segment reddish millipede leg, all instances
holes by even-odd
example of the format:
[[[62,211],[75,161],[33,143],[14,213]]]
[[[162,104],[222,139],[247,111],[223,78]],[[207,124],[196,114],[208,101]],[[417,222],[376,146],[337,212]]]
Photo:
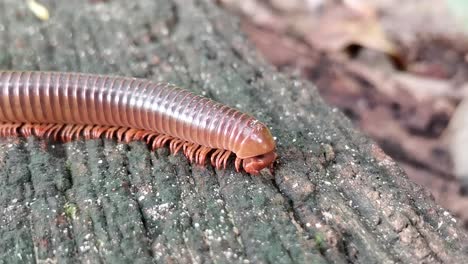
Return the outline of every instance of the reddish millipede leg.
[[[124,137],[124,135],[128,129],[129,128],[119,128],[118,130],[117,128],[116,134],[117,140],[118,142],[122,142]]]
[[[169,146],[170,152],[174,155],[176,155],[176,148],[178,148],[178,144],[183,142],[179,141],[181,140],[174,139],[170,141]]]
[[[202,146],[197,150],[196,157],[196,163],[200,165],[204,165],[205,164],[206,156],[212,149],[207,147]]]
[[[83,135],[85,139],[98,138],[103,134],[107,138],[116,136],[119,141],[123,140],[127,143],[133,140],[145,140],[153,149],[161,147],[168,142],[171,153],[175,155],[182,149],[186,157],[193,163],[200,165],[204,165],[206,161],[206,156],[214,149],[185,141],[165,135],[149,131],[134,129],[114,127],[86,125],[39,124],[3,123],[0,126],[0,136],[9,136],[21,134],[26,137],[30,136],[34,134],[39,137],[52,138],[56,140],[60,139],[66,142]],[[228,150],[219,149],[215,149],[211,156],[211,164],[217,169],[226,168],[230,156],[232,152]],[[239,172],[242,165],[242,159],[236,157],[235,162],[236,171]],[[273,165],[269,165],[270,171],[273,169]]]
[[[60,131],[63,127],[63,125],[56,125],[52,127],[45,133],[44,134],[45,137],[48,138],[52,137],[54,140],[58,140]]]
[[[0,125],[0,134],[5,137],[14,136],[18,135],[18,128],[20,128],[21,124],[11,123],[4,123]]]
[[[158,134],[152,133],[148,135],[146,139],[146,143],[149,145],[153,142],[153,138],[158,136],[156,135]]]
[[[243,160],[239,158],[237,157],[236,156],[235,163],[235,167],[237,172],[240,172],[242,161]]]
[[[222,164],[224,169],[226,169],[228,159],[231,154],[231,151],[226,150],[222,156],[220,157],[219,162],[220,167],[221,165]]]
[[[216,167],[217,169],[217,163],[218,155],[224,151],[220,149],[216,149],[216,150],[211,156],[211,162],[212,166]]]
[[[191,163],[192,162],[196,159],[196,154],[197,150],[202,146],[195,144],[194,144],[189,151],[189,155],[188,157]]]
[[[44,137],[44,134],[50,129],[56,125],[54,124],[39,124],[34,126],[34,134],[39,137]]]
[[[32,135],[33,133],[33,126],[30,124],[25,124],[21,127],[20,131],[23,136],[28,137]]]
[[[115,136],[114,135],[119,128],[117,127],[111,127],[107,129],[104,134],[107,139],[111,139]]]
[[[71,131],[70,135],[72,140],[74,138],[78,139],[80,135],[82,130],[84,129],[85,125],[76,125]]]
[[[152,143],[152,150],[154,150],[163,146],[165,139],[167,136],[161,134],[157,134]]]
[[[85,127],[83,131],[83,135],[85,139],[86,140],[91,139],[92,133],[92,131],[94,127],[95,126],[89,125]]]
[[[183,152],[186,157],[188,157],[189,153],[189,149],[190,151],[191,149],[194,145],[197,145],[194,143],[186,142],[183,146]]]
[[[133,140],[135,140],[135,137],[138,132],[140,132],[140,130],[134,129],[129,129],[125,134],[124,142],[128,143],[132,141]]]
[[[153,141],[153,149],[160,148],[162,145],[163,139],[164,141],[165,136],[161,134],[158,134]]]
[[[103,135],[107,130],[107,127],[101,126],[95,126],[93,129],[92,134],[91,134],[93,138],[100,138],[102,134]]]
[[[161,136],[158,144],[158,148],[162,147],[168,142],[171,140],[171,137],[167,135],[162,135],[162,138]]]
[[[74,125],[66,125],[61,132],[61,140],[64,142],[68,142],[72,140],[72,136],[71,133],[74,127]]]
[[[184,142],[183,140],[177,140],[175,139],[171,141],[172,147],[172,151],[173,155],[176,155],[180,150],[183,146]]]
[[[150,132],[142,130],[138,130],[133,136],[133,139],[131,140],[143,140],[143,139],[151,134]]]

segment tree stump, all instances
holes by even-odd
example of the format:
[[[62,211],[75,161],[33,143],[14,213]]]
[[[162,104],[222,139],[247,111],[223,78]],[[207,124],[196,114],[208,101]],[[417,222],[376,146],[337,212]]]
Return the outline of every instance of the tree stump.
[[[279,73],[261,59],[240,32],[238,20],[222,10],[212,0],[64,1],[55,0],[41,1],[50,11],[50,20],[40,21],[23,1],[5,0],[0,2],[0,69],[73,71],[131,76],[172,83],[252,114],[270,126],[277,140],[279,158],[274,175],[251,176],[234,171],[232,161],[226,170],[193,166],[181,155],[171,156],[166,148],[151,152],[143,142],[125,144],[110,140],[80,140],[65,144],[32,138],[0,138],[0,257],[4,263],[38,262],[43,263],[103,262],[112,263],[136,262],[191,263],[397,263],[460,263],[468,258],[468,236],[447,211],[439,207],[424,189],[410,182],[401,169],[372,142],[353,129],[351,124],[341,113],[323,103],[312,84]]]

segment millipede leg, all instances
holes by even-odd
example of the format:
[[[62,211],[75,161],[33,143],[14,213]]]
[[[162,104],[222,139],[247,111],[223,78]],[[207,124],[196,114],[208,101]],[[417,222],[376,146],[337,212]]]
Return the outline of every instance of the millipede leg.
[[[61,129],[62,131],[63,125],[58,125],[58,124],[53,126],[44,133],[44,137],[47,138],[48,138],[52,137],[55,141],[58,140]]]
[[[18,130],[21,126],[21,123],[4,123],[0,125],[0,135],[4,137],[15,136],[19,135],[18,134]]]
[[[44,134],[50,129],[56,125],[54,124],[35,124],[33,130],[35,135],[39,137],[44,137]]]
[[[109,127],[104,133],[105,137],[108,139],[112,139],[114,136],[117,130],[119,130],[119,128],[117,127]]]
[[[151,135],[151,132],[146,131],[142,130],[137,130],[135,134],[134,132],[133,139],[134,140],[143,140],[150,135]]]
[[[189,148],[188,153],[188,157],[191,163],[192,162],[193,162],[195,158],[196,151],[200,148],[200,145],[194,144]]]
[[[81,133],[81,132],[85,127],[85,125],[74,125],[76,126],[72,129],[70,135],[71,133],[71,139],[75,138],[78,139],[80,137]]]
[[[122,128],[117,129],[116,133],[117,139],[118,142],[122,142],[124,138],[125,133],[128,131],[128,128],[126,128],[122,127]],[[127,143],[126,141],[125,143]]]
[[[152,145],[154,138],[157,137],[158,134],[154,133],[152,133],[148,135],[146,139],[146,143],[149,145]]]
[[[208,154],[212,165],[217,169],[226,168],[227,164],[232,152],[228,150],[219,149],[215,149],[169,136],[151,131],[119,127],[115,127],[94,125],[55,124],[7,123],[0,123],[0,136],[3,137],[20,135],[27,137],[34,135],[41,138],[51,138],[56,141],[60,140],[64,142],[68,142],[81,136],[85,139],[99,138],[102,136],[109,139],[116,137],[118,141],[123,141],[127,143],[134,140],[144,140],[150,147],[152,151],[169,143],[170,152],[175,155],[181,150],[190,162],[200,165],[205,165]],[[236,171],[240,171],[242,164],[242,159],[236,157],[235,162]],[[270,166],[271,171],[274,166]]]
[[[85,140],[91,139],[92,135],[92,131],[94,127],[95,126],[89,125],[85,127],[83,131],[83,135]]]
[[[237,157],[236,156],[235,163],[235,168],[237,172],[240,172],[242,161],[242,159],[241,159]]]
[[[211,162],[212,166],[216,167],[217,169],[217,161],[218,157],[222,152],[224,150],[219,149],[215,149],[217,150],[211,155]]]
[[[184,141],[183,140],[179,140],[173,139],[170,143],[170,149],[172,154],[175,155],[179,152],[182,147],[184,143]]]
[[[219,163],[220,167],[222,163],[223,168],[226,169],[228,159],[232,152],[227,150],[226,150],[220,158],[219,161],[220,161]]]
[[[68,142],[72,140],[72,130],[74,129],[74,125],[66,125],[61,132],[61,140],[64,142]]]
[[[20,132],[24,137],[28,137],[32,135],[33,133],[33,125],[29,124],[25,124],[20,128]]]
[[[106,128],[102,126],[94,126],[91,131],[90,134],[90,138],[94,138],[95,139],[100,138],[102,134],[106,131]]]
[[[200,165],[204,165],[205,163],[206,157],[208,153],[213,149],[208,147],[202,146],[197,150],[196,157],[196,163]]]

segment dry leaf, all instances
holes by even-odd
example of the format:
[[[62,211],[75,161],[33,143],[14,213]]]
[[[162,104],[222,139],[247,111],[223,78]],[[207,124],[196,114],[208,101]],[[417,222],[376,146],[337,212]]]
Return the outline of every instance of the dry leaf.
[[[466,146],[468,139],[468,100],[466,99],[461,102],[451,119],[449,126],[444,136],[448,143],[454,167],[454,171],[455,175],[459,178],[461,182],[464,187],[468,187],[468,152]]]
[[[322,16],[318,18],[310,17],[301,21],[296,21],[295,25],[297,29],[305,35],[307,40],[319,48],[324,50],[339,51],[353,44],[377,50],[393,56],[398,56],[398,51],[396,46],[386,35],[378,19],[370,9],[366,11],[361,10],[357,11],[353,9],[342,6],[337,6],[332,9],[324,12]]]

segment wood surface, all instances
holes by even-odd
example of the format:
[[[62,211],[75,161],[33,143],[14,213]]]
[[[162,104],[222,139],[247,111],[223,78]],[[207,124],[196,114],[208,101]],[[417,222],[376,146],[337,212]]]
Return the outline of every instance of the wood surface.
[[[73,71],[142,77],[157,81],[167,81],[252,114],[269,125],[278,142],[279,159],[274,175],[265,174],[255,177],[235,172],[232,162],[227,170],[215,170],[211,167],[191,166],[182,155],[170,156],[166,148],[151,153],[142,141],[125,145],[112,140],[76,141],[64,144],[34,138],[22,139],[0,139],[0,258],[3,263],[73,263],[77,262],[100,263],[418,263],[463,263],[468,257],[468,236],[447,211],[438,206],[424,189],[410,182],[401,169],[372,142],[355,130],[352,125],[338,110],[330,108],[322,101],[313,84],[280,74],[262,59],[240,31],[238,20],[209,0],[177,0],[41,1],[52,15],[48,21],[37,20],[24,1],[4,0],[0,2],[0,69]]]

